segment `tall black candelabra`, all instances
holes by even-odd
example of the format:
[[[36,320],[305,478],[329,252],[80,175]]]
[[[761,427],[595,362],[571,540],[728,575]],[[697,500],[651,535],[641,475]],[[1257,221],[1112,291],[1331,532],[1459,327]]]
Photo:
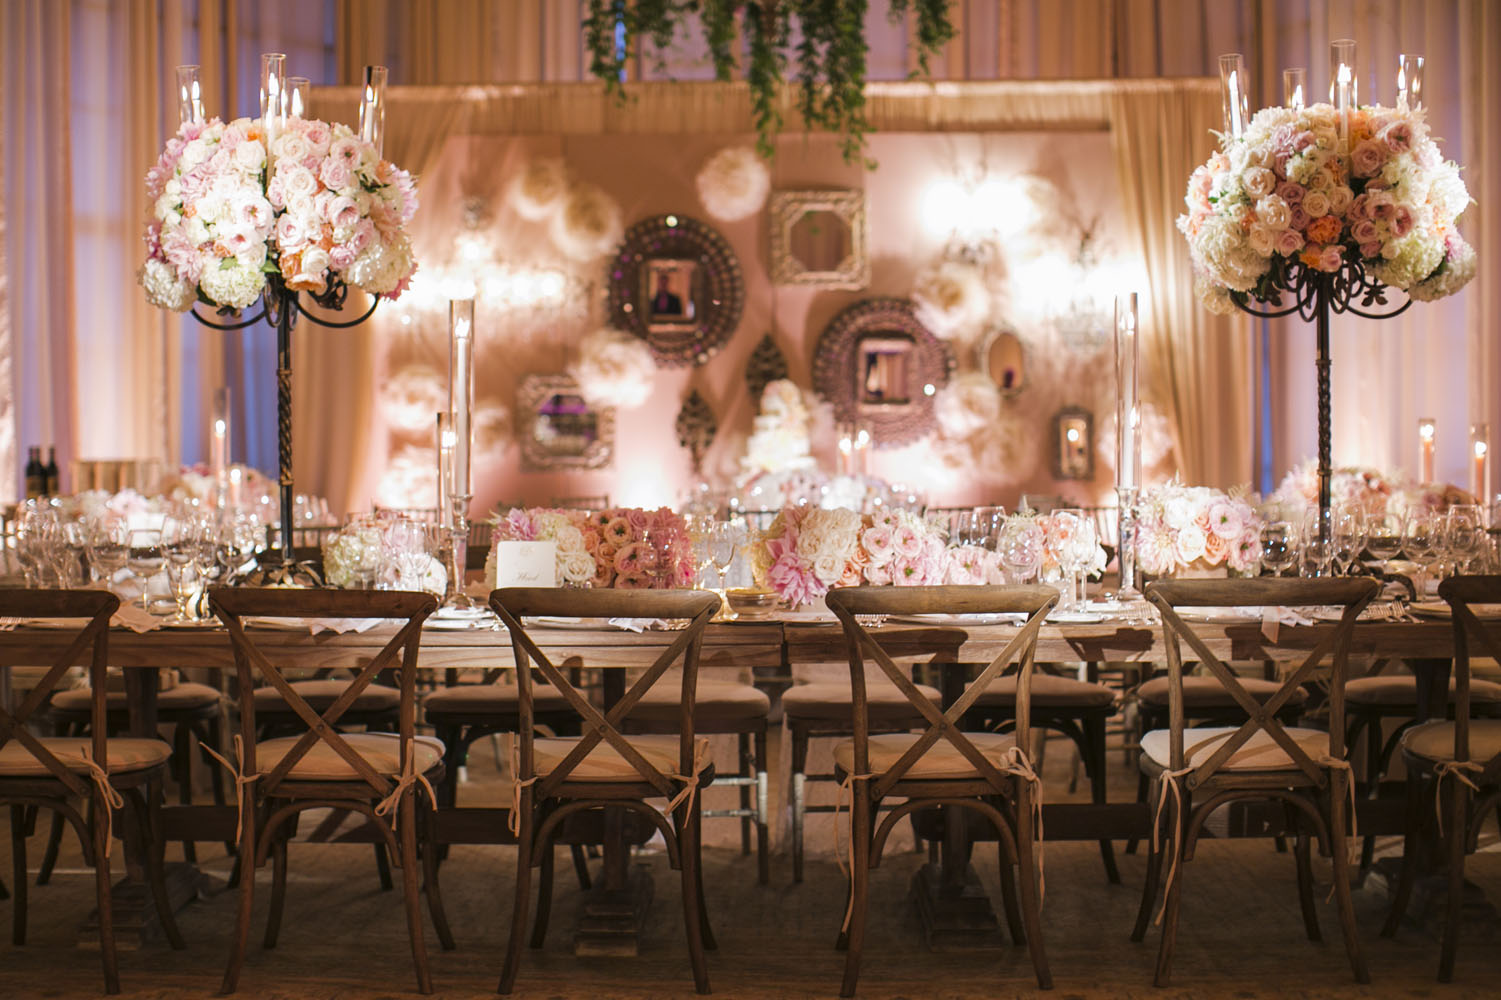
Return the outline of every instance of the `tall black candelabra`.
[[[295,563],[293,542],[295,510],[292,465],[292,372],[291,335],[299,314],[326,328],[345,329],[358,326],[372,315],[379,303],[379,295],[374,296],[369,308],[357,318],[349,321],[331,321],[308,312],[301,304],[298,291],[288,288],[279,274],[271,273],[268,278],[259,311],[248,318],[225,322],[210,320],[193,310],[194,317],[208,327],[229,331],[246,328],[264,319],[275,327],[277,332],[278,443],[278,476],[280,508],[280,563],[265,568],[261,583],[270,584],[319,583],[317,575],[308,565],[300,567]],[[320,307],[331,310],[342,309],[349,289],[342,281],[334,280],[324,292],[308,296]],[[237,310],[222,309],[220,315],[233,316]]]
[[[1386,286],[1367,274],[1361,260],[1347,258],[1337,272],[1320,271],[1293,260],[1273,259],[1273,268],[1251,292],[1230,292],[1232,301],[1242,311],[1261,318],[1278,318],[1296,314],[1315,325],[1318,421],[1319,528],[1321,539],[1328,539],[1332,468],[1331,446],[1330,313],[1348,313],[1368,319],[1387,319],[1404,312],[1411,304],[1410,298],[1394,309],[1375,311],[1388,303]],[[1283,294],[1292,296],[1292,305],[1283,307]]]

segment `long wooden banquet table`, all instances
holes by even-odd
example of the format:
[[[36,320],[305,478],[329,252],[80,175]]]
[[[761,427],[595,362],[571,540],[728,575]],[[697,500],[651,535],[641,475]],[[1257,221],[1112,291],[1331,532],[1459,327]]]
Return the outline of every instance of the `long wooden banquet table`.
[[[779,619],[714,623],[706,631],[701,658],[703,671],[753,669],[759,677],[791,682],[796,665],[847,661],[843,635],[833,617],[802,613]],[[137,633],[117,627],[110,632],[110,661],[126,670],[133,731],[139,736],[156,733],[156,667],[233,669],[233,658],[227,635],[221,628],[198,626]],[[1015,625],[977,624],[956,620],[920,624],[884,623],[874,632],[894,658],[926,662],[939,671],[946,704],[958,696],[970,665],[990,661],[1016,633]],[[1353,654],[1408,661],[1422,679],[1419,714],[1429,716],[1446,699],[1453,635],[1446,620],[1359,622],[1355,631]],[[1160,625],[1110,619],[1084,624],[1048,624],[1042,629],[1036,656],[1039,663],[1152,663],[1162,660]],[[671,631],[630,632],[617,627],[562,626],[536,630],[534,637],[558,665],[604,668],[607,687],[619,691],[625,668],[646,666],[672,638]],[[310,633],[308,628],[252,628],[259,649],[285,666],[311,669],[346,666],[378,651],[395,630],[382,624],[364,631]],[[1043,808],[1047,839],[1131,839],[1149,835],[1150,811],[1140,803],[1046,803]],[[1271,661],[1314,648],[1335,627],[1330,622],[1281,627],[1275,650],[1257,620],[1240,623],[1196,626],[1215,655],[1239,661]],[[499,629],[424,629],[419,662],[425,670],[511,667],[509,635]],[[65,631],[24,626],[0,632],[0,667],[44,664],[61,654],[72,634]],[[167,839],[215,840],[233,837],[234,807],[168,806],[163,810]],[[457,810],[449,827],[451,842],[505,842],[505,823],[500,810]],[[634,908],[624,850],[607,851],[602,891],[606,911]],[[1361,800],[1358,811],[1361,832],[1391,835],[1402,831],[1402,800]],[[939,884],[957,888],[966,880],[967,850],[955,851],[969,836],[986,832],[975,828],[964,835],[945,830],[946,861]],[[0,676],[0,694],[9,694],[9,684]],[[481,813],[485,833],[476,834]],[[957,852],[960,866],[947,862]]]

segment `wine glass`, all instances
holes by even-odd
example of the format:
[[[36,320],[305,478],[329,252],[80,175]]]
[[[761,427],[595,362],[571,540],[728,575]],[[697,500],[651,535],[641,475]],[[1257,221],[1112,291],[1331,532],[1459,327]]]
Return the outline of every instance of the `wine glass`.
[[[711,514],[696,513],[684,515],[684,521],[691,547],[694,567],[694,583],[695,589],[700,585],[704,572],[714,563],[713,546],[713,537],[716,527],[715,520]]]
[[[1372,558],[1380,561],[1383,565],[1396,557],[1402,549],[1404,521],[1400,515],[1390,511],[1366,516],[1366,548]]]
[[[1335,546],[1332,535],[1333,512],[1328,510],[1322,516],[1316,508],[1307,514],[1301,528],[1299,559],[1299,575],[1306,578],[1328,577],[1332,574]]]
[[[1001,531],[997,545],[997,551],[1007,584],[1020,584],[1028,582],[1036,575],[1042,560],[1044,544],[1044,531],[1034,518],[1018,517],[1007,521]]]
[[[1430,511],[1414,511],[1408,517],[1404,525],[1403,553],[1419,567],[1416,589],[1420,598],[1426,594],[1427,575],[1429,562],[1437,553],[1438,537],[1441,533],[1439,521]]]
[[[1054,511],[1050,518],[1049,542],[1059,567],[1066,580],[1065,595],[1059,606],[1063,610],[1076,610],[1082,606],[1084,589],[1082,576],[1092,559],[1097,543],[1095,537],[1093,520],[1086,515],[1082,509],[1064,508]]]
[[[975,507],[972,513],[972,536],[969,544],[980,546],[990,551],[995,551],[998,543],[998,538],[1006,517],[1004,507],[997,505]]]
[[[710,548],[712,561],[719,578],[719,585],[721,590],[725,589],[727,574],[739,552],[739,545],[744,529],[743,521],[736,518],[716,522],[710,537]]]
[[[188,609],[189,601],[200,579],[199,566],[202,530],[195,515],[183,511],[164,519],[160,537],[165,569],[172,596],[176,605],[176,611],[172,620],[179,623],[191,620]]]
[[[150,582],[163,568],[165,557],[163,548],[162,533],[161,529],[140,529],[131,531],[128,564],[131,573],[141,584],[141,605],[143,611],[149,611],[149,600]]]
[[[107,588],[113,589],[115,578],[127,565],[130,547],[130,526],[127,519],[111,512],[92,519],[87,526],[85,540],[93,579],[104,583]]]
[[[1335,509],[1330,526],[1330,539],[1333,549],[1333,560],[1340,574],[1348,574],[1365,546],[1366,531],[1365,518],[1361,509],[1353,507],[1343,507]]]
[[[1298,535],[1292,523],[1285,520],[1275,520],[1264,523],[1260,535],[1262,553],[1261,560],[1264,566],[1275,576],[1281,576],[1297,562],[1299,549]]]
[[[1470,562],[1480,556],[1484,549],[1487,538],[1482,519],[1481,509],[1478,505],[1457,504],[1450,507],[1446,515],[1445,540],[1447,552],[1454,561],[1454,570],[1456,574],[1464,572]]]

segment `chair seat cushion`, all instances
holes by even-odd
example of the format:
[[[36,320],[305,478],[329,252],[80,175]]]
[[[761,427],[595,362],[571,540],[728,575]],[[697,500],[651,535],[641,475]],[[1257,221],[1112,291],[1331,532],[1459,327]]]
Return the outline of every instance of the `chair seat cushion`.
[[[467,684],[439,689],[428,694],[423,702],[424,713],[429,720],[447,713],[458,715],[488,714],[515,716],[519,710],[519,693],[515,684]],[[533,707],[534,714],[572,711],[571,707],[563,694],[551,685],[534,683],[532,687]]]
[[[1417,695],[1417,678],[1411,675],[1398,674],[1361,677],[1348,681],[1344,687],[1347,704],[1397,708],[1411,706],[1415,712]],[[1471,687],[1471,702],[1501,703],[1501,684],[1472,678]],[[1455,681],[1451,677],[1449,684],[1450,700],[1454,697]]]
[[[1211,676],[1191,676],[1183,678],[1184,705],[1191,715],[1194,710],[1237,709],[1239,705],[1219,680]],[[1137,701],[1150,707],[1167,709],[1168,703],[1168,677],[1159,676],[1142,683],[1136,690]],[[1281,687],[1281,683],[1257,678],[1240,677],[1239,681],[1249,695],[1260,704],[1266,703]],[[1306,700],[1306,693],[1299,687],[1283,707],[1301,706]]]
[[[157,739],[120,737],[107,740],[107,772],[112,775],[149,769],[166,762],[172,750],[167,743]],[[29,777],[52,776],[51,772],[19,741],[12,739],[0,748],[0,777]],[[82,761],[91,754],[92,742],[89,737],[50,737],[39,740],[49,752],[60,758],[70,771],[86,775],[89,769]]]
[[[204,708],[218,704],[220,692],[209,685],[186,681],[158,693],[156,703],[159,712]],[[92,690],[85,687],[56,692],[51,699],[51,708],[56,711],[74,713],[87,713],[91,710]],[[108,691],[106,697],[107,711],[123,711],[127,709],[126,693],[122,691]]]
[[[1433,721],[1411,727],[1402,735],[1401,744],[1404,750],[1416,756],[1435,761],[1454,760],[1454,721]],[[1484,764],[1501,754],[1501,719],[1471,719],[1469,725],[1470,759]]]
[[[752,685],[733,681],[700,679],[696,685],[694,718],[707,724],[767,718],[770,710],[770,696]],[[676,719],[680,710],[681,694],[679,685],[675,683],[659,683],[646,693],[633,709],[628,718],[643,721],[671,721]]]
[[[291,689],[304,699],[314,711],[321,713],[329,708],[350,685],[350,681],[338,679],[300,681],[291,683]],[[364,712],[396,710],[400,702],[400,692],[395,688],[372,683],[365,688],[355,700],[350,710]],[[254,690],[254,701],[257,712],[289,712],[290,708],[281,693],[275,687],[265,686]]]
[[[845,682],[818,682],[795,685],[782,694],[783,713],[790,718],[850,723],[852,700],[851,684]],[[924,720],[918,711],[892,682],[871,679],[866,684],[870,719],[885,722],[912,720],[912,725],[921,724]],[[941,703],[941,693],[928,685],[916,685],[935,705]]]
[[[637,769],[607,742],[600,742],[569,774],[569,781],[636,782],[645,780]],[[679,736],[630,736],[627,741],[649,763],[664,774],[671,775],[679,771]],[[540,776],[549,774],[560,764],[578,742],[578,738],[538,738],[533,743],[535,773]],[[708,765],[707,739],[695,738],[700,750],[697,757],[701,764],[699,770]]]
[[[312,781],[351,781],[362,780],[358,772],[328,744],[319,740],[299,759],[288,775],[289,779]],[[400,752],[399,735],[390,733],[357,733],[343,735],[343,740],[380,775],[394,778],[400,775]],[[256,761],[258,773],[266,773],[274,769],[298,741],[299,737],[283,737],[256,743]],[[413,770],[419,774],[427,772],[442,760],[445,745],[434,737],[417,736],[413,744]]]
[[[1085,682],[1074,678],[1036,671],[1031,680],[1031,703],[1034,708],[1064,709],[1071,708],[1099,708],[1111,705],[1115,696],[1113,691],[1105,685]],[[991,707],[1013,708],[1016,700],[1017,677],[1012,675],[993,680],[977,700],[976,705]]]
[[[1284,749],[1264,731],[1259,730],[1219,768],[1225,771],[1254,771],[1287,770],[1297,767]],[[1203,727],[1184,730],[1185,761],[1187,766],[1197,766],[1207,760],[1229,736],[1238,731],[1236,727]],[[1149,731],[1141,737],[1140,750],[1144,757],[1160,768],[1167,769],[1171,766],[1169,729]],[[1285,727],[1288,734],[1301,749],[1316,761],[1326,756],[1329,748],[1329,733],[1319,730],[1297,727]]]
[[[974,779],[982,777],[971,761],[946,739],[940,737],[903,775],[903,779]],[[919,734],[887,734],[869,736],[869,765],[872,773],[880,774],[888,771],[919,738]],[[969,733],[967,737],[980,753],[999,766],[1015,741],[1011,734]],[[854,740],[843,740],[834,747],[834,759],[837,767],[846,773],[854,773]]]

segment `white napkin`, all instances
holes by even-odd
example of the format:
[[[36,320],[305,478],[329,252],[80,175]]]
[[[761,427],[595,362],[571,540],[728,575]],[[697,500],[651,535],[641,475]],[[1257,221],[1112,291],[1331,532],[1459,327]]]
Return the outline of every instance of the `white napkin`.
[[[321,631],[329,631],[339,634],[352,631],[358,633],[362,633],[383,624],[386,619],[376,618],[316,618],[303,620],[308,627],[311,634],[315,635]]]
[[[121,605],[112,616],[111,621],[112,626],[127,628],[138,634],[155,630],[162,627],[162,619],[144,610],[138,605],[134,603],[126,603]]]
[[[1271,642],[1277,642],[1281,626],[1309,626],[1314,624],[1313,620],[1289,608],[1268,606],[1263,609],[1262,628],[1263,635]]]

